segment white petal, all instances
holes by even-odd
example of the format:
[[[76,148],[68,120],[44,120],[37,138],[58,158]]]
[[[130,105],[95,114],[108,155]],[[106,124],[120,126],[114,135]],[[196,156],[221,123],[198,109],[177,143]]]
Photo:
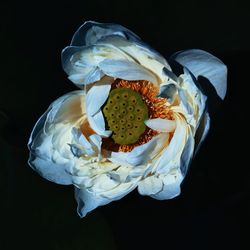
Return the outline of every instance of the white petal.
[[[88,116],[88,121],[90,125],[91,128],[98,134],[103,137],[109,137],[111,135],[112,131],[108,130],[105,130],[105,121],[102,113],[101,110],[93,116]]]
[[[173,120],[164,119],[158,118],[154,118],[156,119],[151,119],[147,120],[144,122],[146,125],[148,127],[159,132],[171,132],[175,130],[176,126],[176,122]]]
[[[158,178],[155,176],[150,176],[146,178],[139,182],[138,186],[138,190],[141,195],[151,195],[155,194],[159,192],[163,189],[163,184],[162,180]]]
[[[168,69],[169,73],[171,70],[169,65],[167,62],[164,57],[163,57],[157,52],[153,49],[148,46],[148,45],[136,42],[132,42],[123,37],[119,36],[108,36],[98,41],[98,44],[111,44],[124,52],[128,55],[136,62],[146,68],[152,72],[154,72],[161,81],[161,82],[165,80],[165,76],[162,71],[163,67],[164,68]]]
[[[227,68],[225,64],[220,60],[211,54],[202,50],[195,49],[191,50],[182,51],[177,53],[172,56],[174,60],[175,60],[182,65],[186,67],[193,73],[195,77],[202,76],[208,79],[215,88],[219,96],[224,99],[226,93],[227,87]]]
[[[113,201],[118,200],[122,198],[136,187],[136,183],[123,183],[125,184],[121,184],[116,188],[110,190],[105,193],[96,193],[95,191],[91,191],[87,189],[81,189],[75,188],[75,197],[77,201],[78,205],[78,206],[77,210],[80,217],[82,217],[86,216],[86,214],[90,212],[99,206],[102,206],[107,204]]]
[[[101,156],[101,148],[102,140],[101,136],[97,134],[94,134],[90,136],[89,139],[91,143],[94,147],[96,150],[97,154],[100,160]]]
[[[160,200],[164,200],[171,199],[179,195],[181,191],[180,187],[181,181],[182,183],[183,177],[179,170],[173,170],[172,172],[168,174],[162,179],[164,184],[163,187],[162,191],[161,191],[158,193],[151,195],[151,197]]]
[[[127,80],[147,80],[153,83],[157,83],[158,82],[156,76],[142,66],[136,63],[130,61],[124,60],[120,60],[106,59],[99,63],[100,70],[101,69],[106,75]]]
[[[171,168],[179,167],[180,165],[180,161],[181,155],[186,144],[188,137],[191,133],[191,131],[189,127],[183,117],[182,118],[179,114],[175,114],[176,126],[176,128],[173,136],[168,146],[163,152],[161,156],[157,162],[155,162],[153,167],[152,172],[162,173],[166,173],[165,174],[169,172]]]
[[[108,98],[111,87],[111,85],[109,84],[99,84],[97,85],[93,85],[95,86],[91,87],[87,94],[86,99],[86,106],[87,110],[86,111],[88,116],[94,116],[98,111],[99,113],[100,109],[107,99]]]
[[[79,87],[81,87],[88,84],[98,81],[104,76],[104,73],[97,67],[89,67],[88,70],[84,71],[83,71],[80,73],[73,74],[69,75],[68,79],[70,80],[74,83]]]
[[[45,123],[73,122],[79,119],[85,112],[85,103],[84,105],[85,99],[84,92],[79,90],[80,91],[74,91],[67,94],[59,98],[51,104],[46,112],[47,119]]]
[[[109,135],[113,132],[105,130],[105,121],[101,110],[100,109],[107,99],[111,88],[111,84],[99,84],[92,87],[91,87],[87,94],[86,101],[86,110],[89,123],[91,127],[95,132],[101,136],[106,137],[111,136]]]
[[[65,164],[58,164],[47,159],[44,159],[37,156],[31,153],[30,152],[30,156],[28,162],[30,166],[33,169],[44,178],[50,181],[54,182],[58,184],[68,185],[72,184],[72,178],[70,174],[69,174],[67,170],[70,166],[69,162]]]
[[[69,75],[69,79],[77,85],[77,86],[82,87],[87,84],[95,82],[100,80],[104,75],[103,71],[98,67],[99,63],[106,59],[121,60],[128,60],[132,61],[134,60],[125,53],[117,48],[109,44],[104,45],[95,45],[83,47],[72,47],[70,46],[65,48],[62,52],[62,65],[65,72]]]
[[[134,166],[136,166],[150,163],[157,154],[159,154],[168,143],[169,135],[168,133],[163,133],[159,135],[154,137],[148,142],[142,145],[135,147],[132,151],[127,153],[119,152],[112,152],[110,160],[115,163],[128,164]]]
[[[84,102],[84,96],[83,91],[74,91],[58,99],[50,105],[49,109],[44,114],[37,122],[31,134],[28,145],[30,152],[29,165],[45,178],[51,181],[62,184],[71,184],[72,182],[70,173],[72,166],[74,163],[72,160],[73,156],[68,145],[72,140],[71,130],[72,124],[75,124],[84,114],[84,106],[82,102]],[[72,109],[76,114],[70,114]]]
[[[72,128],[73,142],[74,143],[79,145],[78,149],[81,149],[82,147],[82,153],[86,154],[90,156],[92,156],[96,153],[95,152],[93,149],[91,144],[87,139],[82,133],[79,129],[75,128]],[[77,152],[78,155],[81,152]]]

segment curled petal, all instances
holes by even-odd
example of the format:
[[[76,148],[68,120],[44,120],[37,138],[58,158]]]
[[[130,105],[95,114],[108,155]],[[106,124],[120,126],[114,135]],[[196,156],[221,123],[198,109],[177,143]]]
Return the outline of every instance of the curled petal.
[[[111,87],[111,85],[109,84],[97,84],[99,85],[94,85],[88,92],[86,98],[86,111],[88,116],[92,116],[96,114],[100,109],[107,99],[108,98]]]
[[[72,40],[71,46],[65,48],[62,52],[62,64],[65,71],[69,76],[70,80],[80,87],[89,83],[99,81],[105,74],[110,76],[117,77],[128,80],[147,80],[158,84],[165,80],[165,75],[161,73],[163,68],[167,68],[171,72],[171,68],[164,58],[157,52],[141,41],[139,37],[129,30],[119,25],[111,24],[103,24],[89,21],[82,25],[75,34]],[[116,70],[117,74],[113,71],[118,67],[122,67],[120,72]],[[123,61],[128,62],[124,65]],[[110,60],[104,62],[105,59]],[[109,65],[105,66],[107,62]]]
[[[179,170],[177,169],[175,169],[165,176],[162,177],[163,187],[161,191],[155,194],[152,194],[151,197],[160,200],[164,200],[171,199],[179,195],[181,191],[180,186],[183,179],[183,177]]]
[[[72,159],[73,157],[68,144],[72,142],[71,125],[68,124],[76,124],[81,118],[84,112],[84,95],[82,91],[75,91],[67,94],[53,102],[48,109],[38,121],[35,126],[31,134],[28,145],[29,151],[30,149],[29,165],[41,175],[48,180],[61,184],[71,184],[72,182],[70,172],[74,162]],[[71,113],[73,109],[73,114]]]
[[[148,46],[147,45],[136,42],[132,42],[123,37],[114,35],[113,36],[109,36],[99,40],[98,44],[106,45],[111,44],[128,55],[133,61],[141,65],[152,72],[160,79],[160,83],[166,80],[165,73],[164,75],[162,71],[163,67],[165,69],[169,71],[167,72],[172,72],[170,67],[165,58]]]
[[[221,99],[224,99],[226,93],[227,87],[227,68],[225,64],[220,60],[216,57],[209,53],[205,51],[196,49],[181,51],[174,54],[172,58],[183,66],[188,68],[198,80],[198,76],[203,76],[209,80],[216,90]]]
[[[94,44],[99,40],[104,38],[105,37],[113,35],[124,37],[130,40],[135,41],[139,41],[140,39],[137,35],[128,29],[120,25],[111,23],[100,23],[92,21],[87,21],[78,29],[74,35],[72,40],[71,43],[72,46],[84,46]]]
[[[97,186],[92,187],[91,189],[81,188],[82,189],[75,188],[75,197],[77,201],[78,205],[78,206],[77,210],[80,217],[82,217],[86,216],[86,214],[90,212],[99,206],[102,206],[107,204],[113,201],[118,200],[122,198],[134,189],[136,188],[136,182],[132,183],[132,182],[129,183],[117,184],[116,183],[114,187],[114,182],[106,177],[103,179],[101,176],[96,182]],[[103,186],[106,190],[109,186],[110,190],[103,191]],[[110,185],[109,181],[113,183]]]
[[[175,130],[176,126],[176,122],[173,120],[164,119],[158,118],[154,118],[156,119],[150,119],[145,121],[144,123],[150,128],[159,132],[173,132]]]
[[[159,154],[168,143],[169,135],[168,133],[163,133],[153,138],[148,142],[142,145],[135,147],[132,151],[127,153],[121,152],[112,152],[110,160],[113,162],[123,164],[128,164],[134,166],[136,166],[144,164],[149,164],[156,155]]]
[[[115,60],[133,60],[130,57],[120,50],[109,44],[104,45],[94,45],[83,47],[70,47],[72,46],[67,47],[62,51],[61,58],[63,68],[65,72],[69,75],[69,79],[79,87],[83,88],[83,86],[100,80],[104,75],[103,71],[99,67],[99,63],[108,58]]]
[[[97,84],[99,85],[95,85],[88,91],[86,99],[86,110],[89,123],[92,129],[98,134],[104,137],[108,137],[111,133],[111,131],[107,131],[105,128],[105,121],[101,110],[100,109],[107,99],[111,88],[111,84]]]
[[[152,75],[152,73],[142,66],[136,63],[129,61],[125,60],[121,60],[105,59],[99,65],[100,68],[106,75],[127,80],[147,80],[153,83],[157,83],[157,79],[153,73]]]

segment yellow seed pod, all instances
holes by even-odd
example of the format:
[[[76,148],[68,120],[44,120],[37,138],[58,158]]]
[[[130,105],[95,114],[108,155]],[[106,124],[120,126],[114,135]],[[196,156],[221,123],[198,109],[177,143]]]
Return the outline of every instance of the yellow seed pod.
[[[109,129],[113,131],[112,138],[116,143],[122,145],[131,144],[135,143],[144,132],[146,128],[144,122],[148,117],[148,107],[144,102],[140,94],[137,92],[127,88],[117,88],[111,91],[108,99],[102,110],[103,110],[104,116],[108,125]]]

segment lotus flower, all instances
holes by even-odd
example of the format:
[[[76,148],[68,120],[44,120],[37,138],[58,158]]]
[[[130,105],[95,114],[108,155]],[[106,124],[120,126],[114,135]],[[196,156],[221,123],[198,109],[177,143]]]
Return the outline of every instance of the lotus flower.
[[[121,25],[99,23],[90,21],[83,24],[74,35],[71,44],[62,51],[62,65],[70,80],[81,89],[66,94],[52,103],[36,124],[31,134],[28,145],[30,152],[29,165],[43,177],[53,182],[66,185],[73,184],[75,188],[75,196],[78,203],[78,213],[82,218],[89,212],[98,207],[120,199],[136,188],[141,195],[146,195],[159,200],[165,200],[173,198],[180,194],[180,186],[186,174],[192,157],[208,133],[210,120],[206,105],[207,98],[200,87],[197,76],[203,76],[212,84],[221,100],[226,96],[226,86],[227,68],[220,60],[207,52],[195,49],[178,52],[172,56],[171,60],[181,65],[183,70],[182,74],[178,75],[172,70],[168,62],[157,52],[146,44],[134,33]]]

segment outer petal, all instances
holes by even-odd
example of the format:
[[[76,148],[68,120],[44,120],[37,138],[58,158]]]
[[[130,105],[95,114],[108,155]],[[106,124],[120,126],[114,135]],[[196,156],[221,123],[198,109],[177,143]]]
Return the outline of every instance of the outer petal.
[[[101,179],[99,179],[96,184],[99,186],[93,187],[91,189],[81,188],[82,189],[75,188],[75,197],[78,203],[78,207],[77,210],[80,217],[82,217],[86,216],[86,214],[90,212],[99,206],[102,206],[107,204],[113,201],[118,200],[122,198],[134,189],[136,188],[136,183],[137,182],[117,184],[113,189],[111,184],[110,188],[110,190],[102,191],[101,192],[102,188],[100,185],[104,186],[104,188],[107,188],[110,184],[105,185],[105,181],[103,184]]]
[[[224,99],[226,93],[227,87],[227,68],[225,64],[220,60],[216,57],[209,53],[205,51],[196,49],[181,51],[173,55],[172,58],[183,66],[187,67],[194,75],[195,77],[202,76],[208,79],[215,88],[220,98]]]
[[[162,178],[163,183],[163,187],[162,191],[161,191],[156,194],[151,195],[151,197],[156,199],[161,200],[171,199],[179,195],[181,191],[180,186],[181,183],[183,179],[183,177],[181,173],[178,169],[174,169],[167,175],[163,177]]]
[[[38,121],[35,126],[31,134],[28,145],[30,152],[29,165],[41,175],[48,180],[61,184],[71,184],[71,177],[69,173],[72,167],[73,162],[72,159],[73,156],[67,143],[71,143],[72,137],[70,124],[76,124],[81,119],[84,108],[84,96],[82,91],[75,91],[65,95],[52,103],[48,109]],[[58,144],[57,148],[53,147]]]
[[[141,41],[139,37],[127,29],[119,25],[111,24],[104,24],[93,22],[86,22],[75,34],[72,41],[71,46],[65,48],[62,52],[62,64],[64,69],[69,76],[69,79],[74,82],[77,86],[82,87],[83,85],[98,81],[104,76],[104,74],[111,76],[118,77],[128,80],[148,80],[153,82],[159,84],[166,79],[166,75],[162,74],[162,70],[164,67],[171,71],[170,67],[164,58],[157,52]],[[118,74],[114,74],[114,70],[111,72],[110,68],[115,66],[124,67],[124,64],[120,65],[120,60],[125,61],[131,64],[130,66],[126,65],[126,72],[122,68],[122,72],[118,72]],[[103,62],[104,59],[112,60],[112,65],[106,66],[107,61]],[[140,74],[135,74],[136,72],[140,72]]]
[[[124,37],[132,41],[139,41],[140,39],[137,35],[128,29],[120,25],[111,23],[100,23],[92,21],[87,21],[77,30],[72,39],[71,44],[73,46],[84,46],[94,44],[99,40],[103,38],[111,35],[115,35]]]
[[[87,21],[78,29],[74,35],[70,45],[73,46],[86,46],[104,42],[106,40],[108,43],[120,48],[130,55],[135,54],[131,50],[127,50],[117,42],[127,40],[130,44],[135,43],[144,50],[147,51],[145,54],[151,57],[164,64],[168,68],[170,69],[170,67],[164,58],[156,51],[148,45],[141,40],[139,36],[138,36],[130,30],[118,24],[110,23],[100,23],[92,21]],[[129,46],[127,42],[125,46]]]
[[[152,195],[160,192],[163,188],[163,181],[155,176],[150,176],[146,178],[139,182],[138,186],[138,190],[141,195]]]
[[[153,72],[160,80],[160,82],[162,82],[166,80],[166,74],[163,73],[163,69],[164,69],[173,74],[169,65],[165,59],[165,58],[151,48],[150,49],[147,45],[136,42],[132,42],[123,37],[114,35],[113,36],[109,36],[99,40],[98,44],[106,45],[111,44],[115,47],[124,52],[133,59],[133,60],[147,69]]]

